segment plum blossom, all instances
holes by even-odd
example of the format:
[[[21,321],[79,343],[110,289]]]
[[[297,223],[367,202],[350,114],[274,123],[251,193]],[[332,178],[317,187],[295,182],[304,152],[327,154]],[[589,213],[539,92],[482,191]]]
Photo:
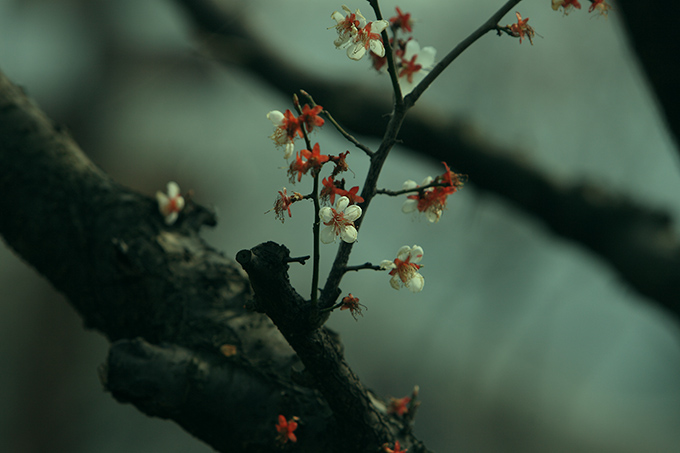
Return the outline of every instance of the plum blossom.
[[[463,186],[464,175],[457,174],[451,171],[446,163],[442,162],[446,169],[445,173],[434,178],[428,176],[422,181],[421,185],[417,185],[414,181],[410,180],[405,181],[402,190],[412,190],[435,183],[443,184],[443,186],[430,187],[408,196],[402,207],[402,212],[407,214],[416,211],[423,212],[428,220],[433,223],[438,222],[446,206],[447,197],[456,192],[459,188]]]
[[[277,425],[275,426],[278,434],[277,439],[279,443],[284,444],[290,440],[292,442],[297,442],[297,438],[294,432],[298,426],[299,417],[294,417],[288,421],[283,415],[279,415]]]
[[[287,212],[289,217],[292,217],[290,206],[295,202],[302,200],[304,198],[301,194],[297,192],[293,192],[289,197],[286,190],[285,186],[282,191],[278,191],[278,196],[274,204],[275,217],[283,223],[284,223],[285,219],[284,213]]]
[[[601,15],[607,16],[608,12],[612,7],[604,0],[590,0],[592,4],[589,8],[588,12],[598,11]]]
[[[167,195],[161,191],[157,191],[156,196],[158,202],[159,212],[164,216],[166,224],[171,225],[177,220],[179,212],[185,207],[185,201],[180,193],[180,189],[177,183],[172,181],[167,184]]]
[[[420,262],[423,256],[423,250],[420,246],[414,245],[413,247],[405,246],[401,247],[397,253],[397,257],[394,261],[384,260],[380,263],[380,268],[386,270],[390,270],[389,274],[393,276],[390,283],[393,288],[398,290],[402,286],[407,287],[411,292],[416,293],[422,291],[424,284],[424,277],[417,271],[423,266],[416,264]]]
[[[519,43],[521,44],[524,37],[526,36],[529,40],[533,46],[533,38],[535,35],[535,31],[532,26],[527,24],[529,18],[522,19],[522,18],[519,12],[516,11],[517,23],[509,25],[510,30],[512,35],[519,38]]]
[[[294,149],[294,141],[296,136],[303,137],[300,123],[290,110],[287,109],[284,114],[277,110],[270,111],[267,115],[267,118],[274,124],[275,128],[274,132],[270,137],[274,142],[277,147],[285,147],[284,158],[287,159],[292,156]]]
[[[402,450],[399,441],[394,442],[394,448],[389,448],[389,444],[385,443],[383,446],[383,451],[386,453],[406,453],[408,449],[406,449]]]
[[[573,8],[580,9],[582,8],[578,0],[552,0],[552,9],[557,11],[560,7],[564,10],[564,15],[567,15]]]
[[[351,11],[346,5],[342,5],[342,8],[345,13],[345,15],[337,11],[333,12],[331,16],[337,23],[333,28],[335,28],[339,36],[334,42],[335,46],[338,48],[343,48],[353,41],[357,34],[359,29],[363,28],[366,23],[366,19],[360,12],[358,8],[353,14]]]
[[[357,231],[354,222],[361,216],[362,212],[361,208],[356,205],[349,205],[349,198],[342,196],[338,200],[335,208],[327,207],[322,208],[319,212],[319,217],[326,227],[320,231],[320,240],[326,244],[334,242],[336,236],[340,236],[342,240],[348,243],[352,243],[356,241],[357,237]]]
[[[428,46],[421,49],[419,44],[416,40],[412,39],[406,43],[404,52],[400,62],[400,69],[398,74],[400,85],[404,94],[410,93],[425,77],[434,66],[436,51],[433,47]]]
[[[336,22],[335,28],[338,33],[338,37],[334,42],[336,48],[343,48],[347,47],[347,54],[350,59],[357,60],[361,59],[369,49],[380,57],[384,56],[385,50],[380,34],[390,23],[385,20],[380,20],[366,23],[366,19],[357,8],[354,14],[346,5],[341,5],[345,15],[337,11],[333,12],[331,16]]]

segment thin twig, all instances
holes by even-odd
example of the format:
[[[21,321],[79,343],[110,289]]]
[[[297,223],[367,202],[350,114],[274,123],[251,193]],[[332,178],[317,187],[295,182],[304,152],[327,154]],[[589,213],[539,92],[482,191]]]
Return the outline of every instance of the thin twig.
[[[384,270],[378,265],[374,265],[369,262],[367,262],[361,265],[349,266],[345,266],[345,272],[355,271],[364,270],[362,269],[380,270]]]
[[[370,157],[375,153],[367,146],[358,141],[358,140],[343,129],[341,125],[337,122],[329,111],[324,109],[322,112],[340,133],[340,134]],[[301,94],[307,97],[309,101],[312,105],[312,107],[316,107],[317,105],[310,94],[303,90],[300,90]]]
[[[476,41],[488,32],[493,30],[497,30],[497,26],[500,19],[519,3],[522,0],[510,0],[505,4],[483,24],[462,41],[444,57],[420,83],[415,87],[413,91],[404,98],[404,102],[408,108],[411,108],[423,93],[440,74],[465,50]]]

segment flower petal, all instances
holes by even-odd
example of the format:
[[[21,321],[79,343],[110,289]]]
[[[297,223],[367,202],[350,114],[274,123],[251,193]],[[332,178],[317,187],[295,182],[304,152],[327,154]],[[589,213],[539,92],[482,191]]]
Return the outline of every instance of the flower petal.
[[[421,274],[417,273],[410,279],[406,282],[406,286],[411,292],[416,293],[421,291],[424,287],[424,278]]]
[[[348,48],[347,53],[348,57],[356,61],[361,60],[364,55],[366,50],[363,44],[364,43],[359,42]]]
[[[399,290],[401,286],[401,281],[397,274],[395,274],[390,280],[390,284],[394,289]]]
[[[417,263],[421,261],[423,257],[424,253],[423,248],[417,245],[415,245],[411,248],[410,253],[411,259],[411,263]]]
[[[390,270],[396,268],[396,266],[393,261],[387,260],[383,260],[380,264],[380,268],[384,270]]]
[[[178,212],[174,211],[165,216],[165,222],[167,225],[171,225],[172,224],[177,220],[178,216]]]
[[[319,214],[320,219],[325,223],[329,222],[332,220],[333,216],[333,212],[332,208],[328,207],[324,207],[320,209]]]
[[[425,213],[426,218],[432,223],[436,223],[440,220],[441,214],[441,210],[439,209],[435,209],[431,208],[426,210]]]
[[[320,239],[324,244],[328,244],[334,242],[335,238],[335,234],[334,229],[332,226],[327,226],[321,230],[320,233]]]
[[[385,53],[384,45],[383,44],[380,40],[374,39],[375,40],[370,40],[369,43],[370,50],[374,53],[379,57],[384,57]]]
[[[345,219],[352,222],[357,219],[362,215],[362,211],[360,207],[356,205],[354,205],[347,207],[344,211],[344,215]]]
[[[397,258],[402,261],[406,260],[409,256],[412,249],[408,246],[403,246],[398,250],[397,254]]]
[[[389,21],[382,19],[384,20],[381,20],[373,21],[371,27],[371,32],[379,34],[389,25]]]
[[[419,200],[412,199],[408,199],[403,203],[402,208],[402,212],[407,214],[413,212],[417,209],[418,201]]]
[[[345,196],[341,196],[336,203],[336,210],[339,211],[344,211],[347,207],[349,204],[349,198]]]
[[[423,48],[420,53],[417,59],[417,63],[421,65],[423,68],[430,69],[434,66],[435,59],[436,53],[436,49],[430,46],[426,46],[428,47]]]
[[[403,183],[402,190],[409,190],[414,189],[417,187],[417,183],[415,181],[411,180],[408,180]]]
[[[180,189],[177,183],[173,181],[169,181],[167,185],[167,189],[169,198],[173,198],[180,194]]]
[[[283,122],[284,118],[284,117],[283,113],[277,110],[273,110],[275,111],[271,111],[267,114],[267,118],[275,125],[273,126],[278,126]]]
[[[291,157],[294,152],[294,143],[292,142],[288,142],[285,147],[284,158],[285,159],[287,159]]]
[[[357,231],[355,227],[351,225],[346,225],[343,229],[342,227],[340,234],[341,238],[344,242],[351,243],[355,242],[357,238]]]

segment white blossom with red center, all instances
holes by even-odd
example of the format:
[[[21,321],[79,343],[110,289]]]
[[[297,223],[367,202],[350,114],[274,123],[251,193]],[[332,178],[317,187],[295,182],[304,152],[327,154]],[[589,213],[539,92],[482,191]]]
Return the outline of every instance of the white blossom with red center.
[[[346,243],[352,243],[356,241],[357,237],[357,231],[354,225],[354,221],[361,217],[362,211],[360,207],[356,205],[349,205],[349,197],[342,196],[337,200],[335,208],[327,207],[322,208],[319,212],[319,217],[326,227],[320,231],[320,240],[327,244],[333,242],[338,235]]]
[[[573,8],[580,9],[582,8],[578,0],[552,0],[552,9],[555,10],[562,8],[565,16],[569,13]]]
[[[423,254],[423,250],[420,246],[414,245],[413,247],[405,246],[401,247],[397,253],[397,258],[393,261],[387,260],[383,260],[380,265],[381,269],[390,270],[389,274],[393,276],[390,282],[391,286],[397,290],[404,286],[414,293],[422,291],[424,284],[424,278],[418,271],[422,265],[416,264],[421,261]]]
[[[357,8],[354,14],[346,5],[342,5],[345,15],[336,10],[330,17],[336,21],[335,27],[339,37],[334,42],[336,48],[343,48],[347,47],[347,54],[350,59],[359,60],[365,55],[367,50],[370,50],[380,57],[384,56],[385,52],[383,43],[380,34],[390,23],[386,20],[380,20],[366,23],[366,19]]]
[[[267,118],[272,122],[275,127],[274,133],[270,137],[274,142],[276,146],[285,148],[284,154],[284,158],[287,159],[292,156],[294,149],[294,141],[297,134],[302,138],[302,133],[300,129],[300,125],[297,119],[290,110],[286,110],[285,114],[277,110],[273,110],[267,114]]]
[[[428,46],[421,49],[419,43],[415,40],[411,39],[406,44],[403,56],[401,58],[400,69],[398,74],[400,86],[405,95],[411,92],[425,77],[434,66],[436,51],[433,47]]]
[[[435,199],[427,196],[435,189],[433,188],[428,188],[423,191],[423,196],[412,196],[412,198],[407,198],[402,206],[402,212],[408,214],[416,211],[417,210],[423,212],[430,223],[437,223],[441,216],[444,206]],[[434,181],[434,177],[428,176],[422,181],[421,185],[417,185],[414,181],[410,180],[405,181],[403,185],[403,190],[410,190],[425,186],[430,184]]]
[[[184,198],[180,195],[180,188],[176,182],[171,181],[167,185],[167,194],[159,191],[155,194],[158,202],[159,212],[164,216],[166,224],[171,225],[177,220],[179,212],[184,208],[185,202]]]
[[[337,48],[344,48],[352,42],[358,33],[359,29],[363,28],[366,23],[366,19],[360,12],[358,8],[353,14],[351,11],[346,5],[342,5],[342,8],[345,13],[345,15],[337,11],[333,12],[331,16],[337,23],[334,27],[330,27],[336,29],[339,37],[333,42]]]

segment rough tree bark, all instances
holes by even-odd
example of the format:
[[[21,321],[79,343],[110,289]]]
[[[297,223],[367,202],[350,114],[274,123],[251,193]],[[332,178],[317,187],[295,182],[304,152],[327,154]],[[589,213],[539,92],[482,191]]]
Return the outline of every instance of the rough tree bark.
[[[149,415],[171,419],[219,451],[273,452],[277,447],[275,426],[278,414],[301,417],[296,451],[374,451],[383,443],[399,437],[416,452],[425,450],[403,425],[386,414],[385,405],[363,388],[342,358],[342,350],[334,335],[317,323],[303,332],[293,330],[301,326],[298,322],[280,325],[289,342],[265,316],[244,308],[253,302],[249,283],[237,264],[211,248],[197,235],[201,226],[215,224],[213,213],[191,202],[178,222],[169,228],[158,213],[156,201],[117,184],[87,159],[65,129],[53,124],[23,92],[0,73],[0,211],[0,233],[11,248],[63,293],[83,318],[87,327],[101,331],[112,343],[108,358],[101,370],[102,381],[117,400],[131,403]],[[321,369],[335,362],[340,377],[332,381],[334,393],[328,393]],[[287,264],[279,260],[258,272],[280,272],[278,283],[287,282]],[[283,292],[275,292],[268,300],[261,295],[255,301],[272,304],[283,299]],[[288,342],[297,347],[308,371],[304,367]],[[257,287],[266,288],[273,283],[264,278]],[[287,257],[287,249],[275,247]],[[360,401],[360,407],[352,407],[353,401]]]

